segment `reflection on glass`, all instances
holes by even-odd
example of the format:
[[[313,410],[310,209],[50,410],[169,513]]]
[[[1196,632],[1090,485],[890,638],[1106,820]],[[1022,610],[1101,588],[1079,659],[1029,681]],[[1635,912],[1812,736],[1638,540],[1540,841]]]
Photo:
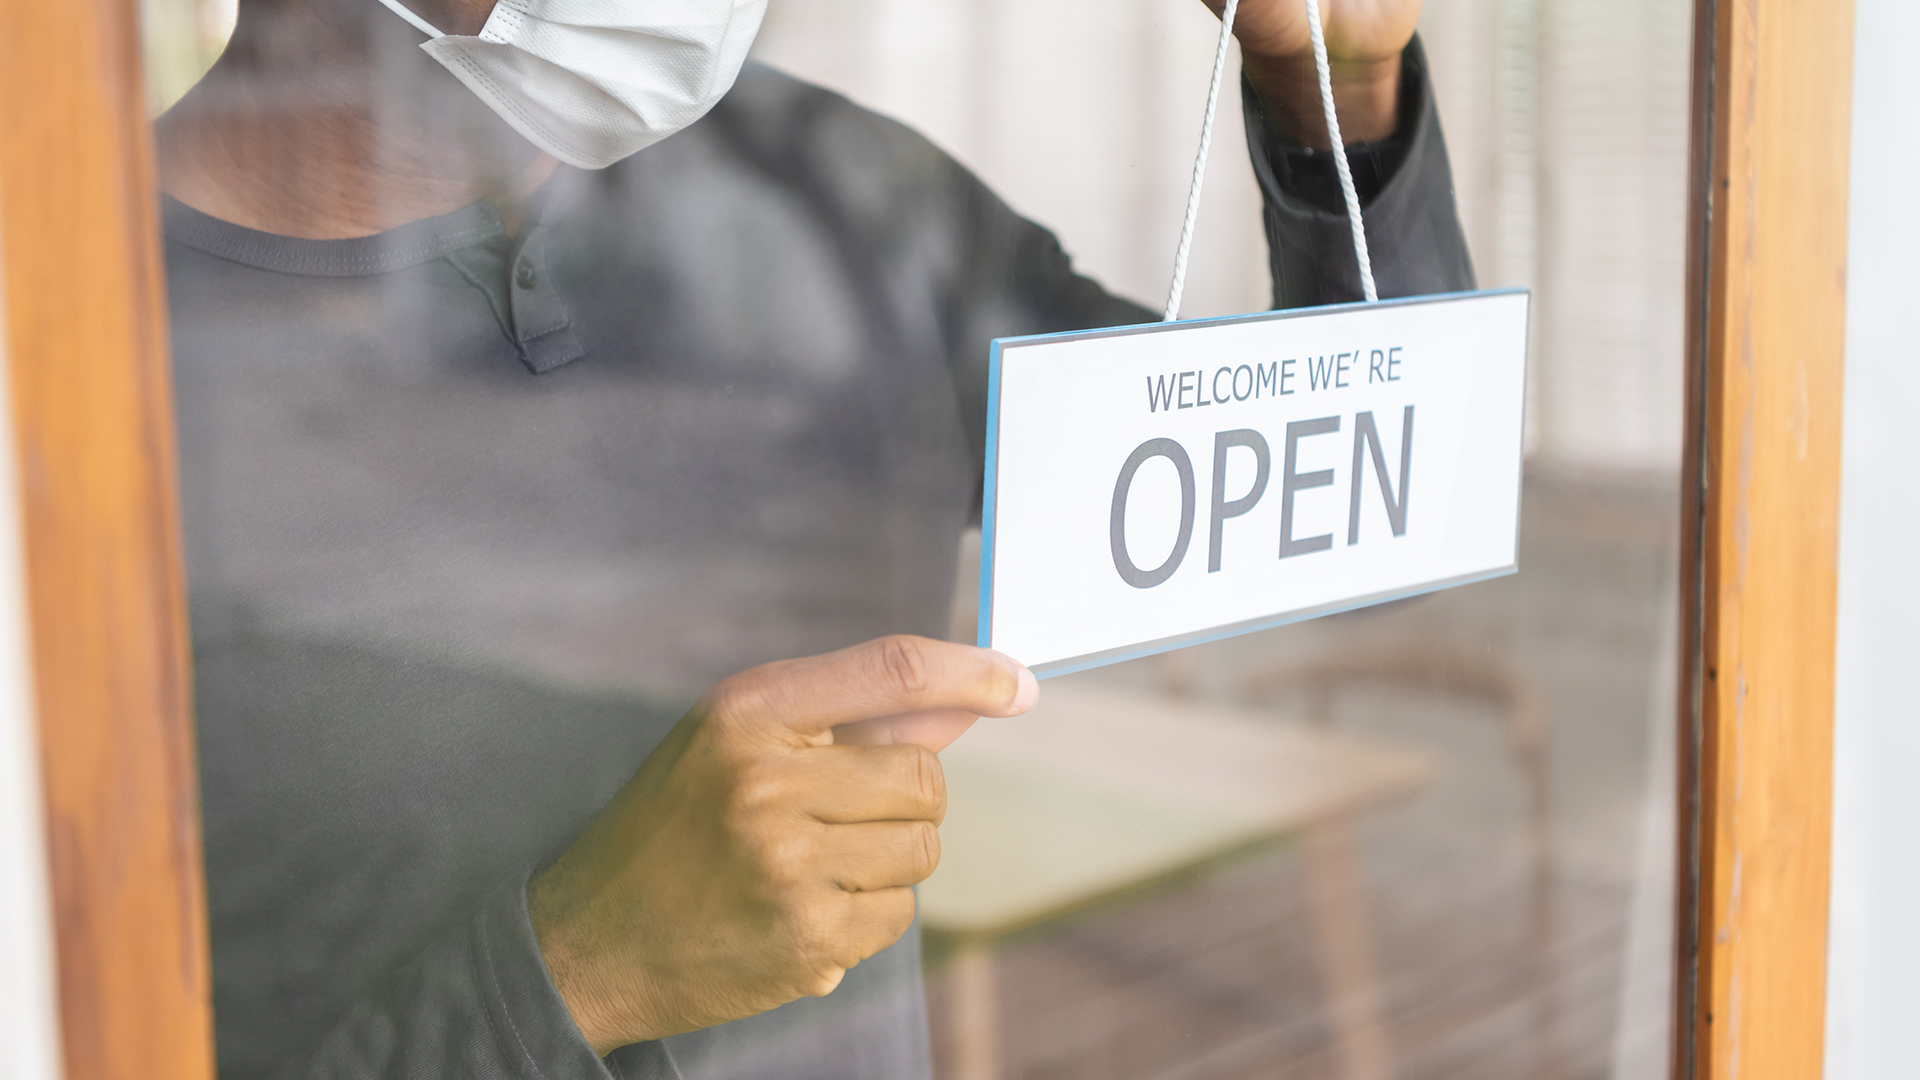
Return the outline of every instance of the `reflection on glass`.
[[[946,798],[938,868],[919,888],[916,930],[849,918],[837,930],[783,922],[798,903],[766,873],[771,850],[798,881],[838,858],[834,881],[926,875],[899,852],[915,834],[832,830],[940,816],[869,774],[783,772],[740,729],[798,761],[838,718],[785,670],[726,701],[732,742],[681,718],[729,675],[888,635],[972,640],[982,380],[991,337],[1144,321],[1159,300],[1184,198],[1216,21],[1201,5],[784,0],[769,11],[757,50],[726,99],[684,129],[604,169],[561,164],[520,133],[570,114],[503,85],[493,108],[379,0],[145,0],[150,80],[159,120],[222,1076],[1383,1077],[1664,1075],[1670,903],[1671,675],[1686,6],[1677,1],[1428,0],[1373,131],[1356,96],[1354,155],[1385,295],[1527,284],[1536,290],[1535,368],[1519,576],[1052,681],[1022,720],[986,720],[941,752]],[[1327,155],[1278,71],[1249,49],[1243,93],[1226,95],[1185,306],[1191,316],[1347,299],[1358,292]],[[560,8],[519,0],[415,0],[402,6],[428,25],[465,35]],[[806,833],[791,823],[743,826],[745,775],[809,794]],[[844,978],[796,979],[800,940],[867,926]],[[945,744],[963,726],[943,715],[840,730],[842,744],[895,737]],[[574,4],[572,18],[656,18],[647,4]],[[1019,685],[1005,668],[980,669],[987,713]],[[680,44],[725,68],[727,26]],[[1242,0],[1242,19],[1285,19],[1282,0]],[[686,2],[687,19],[754,6]],[[1346,5],[1323,0],[1337,51]]]

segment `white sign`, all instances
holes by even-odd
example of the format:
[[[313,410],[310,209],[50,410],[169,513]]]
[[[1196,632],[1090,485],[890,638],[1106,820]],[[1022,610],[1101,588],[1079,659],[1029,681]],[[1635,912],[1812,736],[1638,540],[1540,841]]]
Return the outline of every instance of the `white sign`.
[[[979,639],[1046,677],[1510,573],[1516,569],[1529,296],[1524,290],[1499,290],[995,341],[990,366]]]

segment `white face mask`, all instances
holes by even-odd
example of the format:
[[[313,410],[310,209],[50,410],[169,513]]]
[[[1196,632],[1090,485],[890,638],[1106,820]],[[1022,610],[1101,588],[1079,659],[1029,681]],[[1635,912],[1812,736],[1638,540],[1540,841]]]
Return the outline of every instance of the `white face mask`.
[[[601,169],[686,127],[705,114],[732,87],[761,24],[768,0],[499,0],[478,36],[448,36],[433,27],[396,0],[379,1],[432,38],[421,46],[522,135],[559,159],[580,168]]]

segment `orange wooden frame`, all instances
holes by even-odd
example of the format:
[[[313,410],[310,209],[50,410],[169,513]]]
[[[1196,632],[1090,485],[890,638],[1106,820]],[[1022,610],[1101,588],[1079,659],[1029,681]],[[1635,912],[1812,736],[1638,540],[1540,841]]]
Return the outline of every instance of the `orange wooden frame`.
[[[67,1080],[205,1080],[213,1074],[208,958],[177,510],[164,298],[136,6],[133,0],[4,0],[0,54],[0,233],[8,374],[15,421],[34,695],[42,763],[62,1050]]]
[[[1697,0],[1689,292],[1688,435],[1684,549],[1685,643],[1682,669],[1676,1078],[1816,1078],[1823,1068],[1834,663],[1852,49],[1852,0]]]

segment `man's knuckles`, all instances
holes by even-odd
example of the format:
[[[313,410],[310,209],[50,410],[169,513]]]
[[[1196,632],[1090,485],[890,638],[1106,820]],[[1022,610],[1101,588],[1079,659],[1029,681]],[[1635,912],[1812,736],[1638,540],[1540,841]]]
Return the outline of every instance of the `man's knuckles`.
[[[939,662],[930,649],[935,643],[909,635],[893,635],[872,640],[843,653],[794,661],[778,661],[740,672],[721,681],[706,696],[700,709],[710,721],[728,730],[742,731],[778,726],[795,719],[799,684],[838,683],[841,689],[883,702],[912,702],[937,689]]]
[[[896,761],[893,772],[893,781],[897,791],[934,822],[943,821],[947,798],[943,768],[936,753],[918,744],[901,744],[885,749]]]
[[[739,734],[774,725],[789,711],[792,694],[788,684],[791,678],[786,672],[787,664],[775,663],[760,666],[728,677],[712,688],[703,700],[700,710],[707,722],[722,733]]]
[[[946,791],[943,768],[936,753],[922,746],[910,744],[903,748],[908,764],[910,790],[925,802],[944,811],[946,801]]]
[[[858,934],[857,914],[849,896],[836,890],[816,890],[809,893],[789,910],[789,937],[792,943],[791,960],[798,966],[819,970],[849,966],[858,959],[854,942]]]
[[[717,783],[728,828],[737,832],[798,827],[823,812],[843,814],[851,796],[855,805],[864,804],[875,819],[924,818],[938,824],[944,817],[947,800],[944,770],[936,753],[914,743],[860,748],[855,753],[869,756],[862,760],[836,756],[853,748],[816,748],[740,754],[719,764]]]
[[[937,869],[941,855],[941,842],[938,830],[931,822],[910,822],[910,828],[919,841],[915,849],[916,861],[911,865],[915,884],[925,880]]]
[[[760,832],[786,824],[803,783],[789,762],[778,758],[763,756],[737,758],[725,765],[725,812],[728,825],[737,832]]]
[[[981,649],[906,635],[896,635],[869,642],[867,667],[872,684],[881,690],[886,707],[899,711],[944,708],[966,709],[973,712],[999,712],[1013,701],[1020,687],[1017,673]]]
[[[857,896],[837,890],[812,894],[789,909],[785,936],[791,945],[786,958],[791,970],[824,973],[845,971],[899,940],[910,928],[915,914],[912,890],[902,887]]]
[[[932,689],[934,660],[929,654],[928,640],[907,635],[892,635],[874,640],[869,650],[868,667],[874,682],[886,692],[890,698],[904,702],[917,702]]]
[[[887,883],[882,888],[891,889],[903,884],[917,884],[929,877],[938,867],[941,849],[938,831],[931,823],[924,821],[903,822],[893,831],[892,842],[878,860],[884,864],[875,867],[876,876]]]
[[[834,866],[832,881],[836,888],[851,894],[872,894],[902,888],[922,882],[937,869],[940,856],[940,843],[937,830],[927,821],[889,823],[867,827],[858,846],[850,849],[843,846]]]
[[[750,879],[742,884],[782,912],[782,916],[790,921],[809,901],[809,897],[821,889],[822,879],[818,825],[810,828],[803,826],[737,830],[734,839],[745,872]]]

